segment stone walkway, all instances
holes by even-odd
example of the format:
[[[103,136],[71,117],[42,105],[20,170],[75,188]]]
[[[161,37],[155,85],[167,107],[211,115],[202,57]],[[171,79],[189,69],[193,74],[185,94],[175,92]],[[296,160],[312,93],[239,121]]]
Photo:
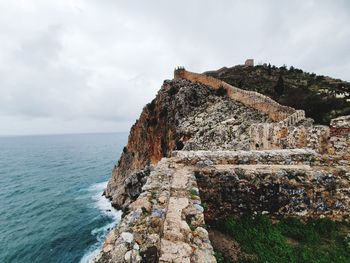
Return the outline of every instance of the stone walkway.
[[[195,177],[191,169],[181,164],[175,164],[173,160],[164,158],[158,164],[152,172],[143,188],[142,194],[130,205],[130,209],[120,223],[116,229],[112,230],[107,238],[102,251],[94,262],[111,262],[115,263],[124,262],[159,262],[163,263],[168,262],[176,263],[205,262],[211,263],[216,261],[214,254],[205,225],[203,211]]]
[[[203,205],[201,198],[205,201],[208,208],[206,215],[209,220],[224,216],[228,211],[240,213],[249,209],[279,215],[286,214],[302,216],[329,216],[335,218],[342,218],[350,213],[350,198],[349,167],[333,166],[314,166],[318,156],[314,151],[306,149],[294,149],[292,150],[248,151],[220,151],[216,152],[204,151],[183,151],[175,152],[172,158],[163,158],[150,173],[139,197],[132,202],[118,226],[108,235],[101,252],[94,262],[103,263],[141,262],[182,263],[209,263],[216,262],[213,249],[205,226]],[[200,197],[198,188],[202,189]]]

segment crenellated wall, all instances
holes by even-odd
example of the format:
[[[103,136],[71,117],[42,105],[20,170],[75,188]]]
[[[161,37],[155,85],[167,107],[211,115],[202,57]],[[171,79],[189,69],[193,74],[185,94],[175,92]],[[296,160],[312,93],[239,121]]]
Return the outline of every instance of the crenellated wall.
[[[307,148],[315,149],[318,153],[345,154],[349,155],[349,143],[350,145],[349,134],[350,131],[349,122],[350,117],[346,116],[334,121],[331,130],[328,126],[296,125],[306,119],[304,111],[281,105],[272,99],[257,92],[244,90],[238,88],[218,79],[205,75],[187,71],[183,68],[179,68],[174,70],[174,79],[180,78],[206,85],[216,90],[224,89],[229,97],[259,111],[268,115],[270,119],[275,122],[269,123],[259,123],[251,125],[250,132],[251,149],[256,150]]]
[[[272,99],[264,95],[257,92],[240,89],[215,78],[201,74],[191,72],[187,71],[183,68],[179,68],[174,71],[174,79],[182,78],[194,82],[198,82],[205,85],[209,86],[215,89],[225,89],[229,97],[233,99],[242,103],[247,106],[258,110],[268,115],[272,120],[277,122],[286,120],[286,118],[297,112],[296,110],[290,107],[281,105]],[[298,111],[298,112],[290,121],[297,121],[297,115],[299,118],[306,115],[302,111]]]
[[[279,149],[308,148],[317,150],[320,153],[326,153],[328,150],[329,139],[330,133],[329,127],[325,126],[311,126],[311,127],[287,125],[278,123],[262,123],[258,124],[255,124],[250,127],[251,149],[255,150],[262,149]]]

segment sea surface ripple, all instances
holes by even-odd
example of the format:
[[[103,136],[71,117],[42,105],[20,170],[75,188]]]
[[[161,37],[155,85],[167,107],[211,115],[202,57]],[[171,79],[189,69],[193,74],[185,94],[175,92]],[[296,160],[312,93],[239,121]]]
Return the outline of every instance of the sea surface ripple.
[[[0,263],[11,263],[60,262],[64,263],[77,262],[85,263],[96,254],[101,245],[106,234],[120,219],[120,212],[113,209],[107,199],[101,196],[109,178],[113,167],[120,155],[121,151],[127,140],[127,133],[116,133],[112,134],[88,134],[66,135],[34,136],[0,137]]]

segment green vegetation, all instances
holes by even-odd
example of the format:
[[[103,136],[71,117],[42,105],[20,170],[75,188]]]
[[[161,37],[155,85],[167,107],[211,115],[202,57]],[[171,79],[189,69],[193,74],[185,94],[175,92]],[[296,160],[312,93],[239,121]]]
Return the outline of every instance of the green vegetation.
[[[258,215],[254,218],[248,216],[244,216],[240,219],[228,218],[217,223],[215,227],[221,231],[230,235],[240,244],[243,251],[254,256],[254,260],[238,262],[271,263],[350,263],[350,239],[345,237],[349,231],[349,225],[344,223],[334,222],[326,219],[310,220],[305,223],[297,219],[286,219],[274,224],[265,216]],[[231,262],[226,260],[221,253],[216,253],[216,257],[218,262],[226,263]]]
[[[196,197],[197,195],[198,197],[198,193],[197,190],[193,189],[191,189],[190,192],[192,198]]]
[[[231,263],[231,261],[230,261],[224,257],[221,253],[216,251],[214,255],[217,261],[217,263]]]
[[[284,82],[282,76],[279,76],[277,83],[274,89],[275,93],[279,96],[282,96],[284,92]]]

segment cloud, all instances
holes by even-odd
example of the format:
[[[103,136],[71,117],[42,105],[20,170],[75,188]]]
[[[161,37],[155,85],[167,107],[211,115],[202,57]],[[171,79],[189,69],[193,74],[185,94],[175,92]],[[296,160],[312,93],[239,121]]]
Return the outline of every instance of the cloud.
[[[194,71],[203,71],[241,63],[250,56],[257,61],[291,65],[317,73],[350,80],[350,54],[347,49],[350,44],[350,6],[347,1],[295,1],[287,3],[275,0],[267,1],[198,1],[158,1],[152,0],[145,2],[107,0],[103,1],[94,0],[58,1],[22,0],[0,1],[0,134],[55,133],[67,132],[126,131],[138,116],[143,106],[153,98],[164,80],[172,77],[173,68],[180,64]]]

